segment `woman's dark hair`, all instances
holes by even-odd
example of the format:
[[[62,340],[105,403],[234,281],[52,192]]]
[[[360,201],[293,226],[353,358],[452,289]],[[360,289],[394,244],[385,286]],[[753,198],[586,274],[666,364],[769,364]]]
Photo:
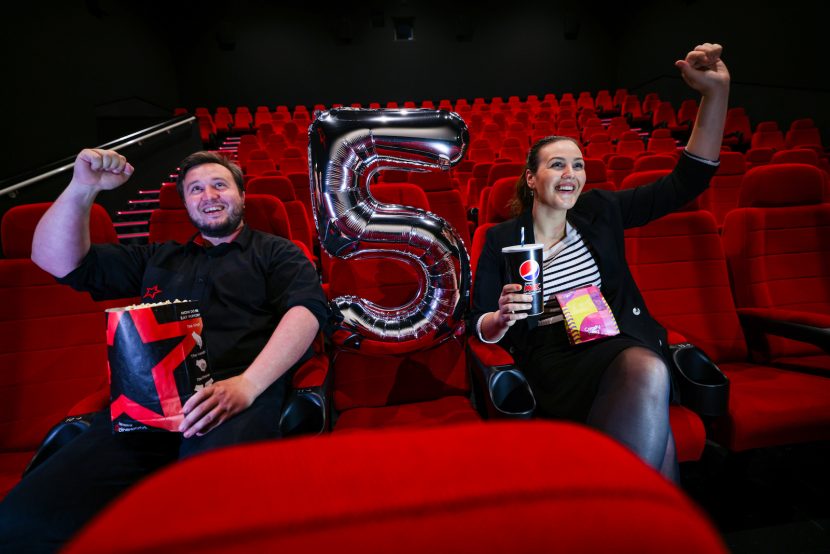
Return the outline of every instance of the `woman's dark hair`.
[[[230,171],[240,193],[244,193],[244,176],[240,167],[226,158],[213,152],[207,151],[200,151],[187,156],[180,164],[176,184],[180,197],[184,198],[184,179],[190,169],[202,165],[212,163],[218,164],[224,167]]]
[[[517,215],[532,207],[533,203],[533,197],[532,192],[527,183],[526,175],[528,169],[534,174],[537,170],[540,162],[539,157],[540,150],[547,145],[564,140],[571,141],[581,149],[581,147],[577,141],[571,137],[552,135],[538,140],[535,144],[532,145],[528,153],[525,167],[515,186],[515,193],[514,197],[510,202],[510,208],[513,214]]]

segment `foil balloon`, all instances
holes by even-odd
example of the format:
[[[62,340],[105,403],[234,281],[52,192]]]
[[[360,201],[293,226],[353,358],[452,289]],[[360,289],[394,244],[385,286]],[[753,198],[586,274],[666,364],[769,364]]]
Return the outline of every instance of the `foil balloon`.
[[[360,340],[352,341],[355,347],[364,339],[395,343],[404,348],[410,343],[415,350],[461,331],[470,291],[470,266],[468,254],[458,233],[443,219],[429,212],[412,207],[380,203],[371,196],[370,184],[376,172],[386,169],[417,171],[447,170],[462,159],[469,141],[466,125],[456,113],[430,110],[369,110],[341,108],[321,113],[309,128],[309,157],[314,215],[321,245],[332,256],[343,258],[377,257],[398,259],[416,267],[423,279],[415,297],[402,306],[381,306],[357,296],[340,296],[331,301],[342,317],[341,326]]]

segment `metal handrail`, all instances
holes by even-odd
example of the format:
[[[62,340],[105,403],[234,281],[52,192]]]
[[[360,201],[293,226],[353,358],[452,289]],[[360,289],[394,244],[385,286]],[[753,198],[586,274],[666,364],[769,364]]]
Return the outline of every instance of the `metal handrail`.
[[[162,133],[168,133],[174,129],[186,124],[191,124],[197,119],[191,115],[179,116],[185,118],[170,124],[164,123],[150,127],[125,136],[100,146],[97,148],[107,149],[116,151],[146,140]],[[3,196],[25,187],[52,177],[62,172],[72,168],[74,165],[74,161],[58,167],[0,190],[0,196]]]

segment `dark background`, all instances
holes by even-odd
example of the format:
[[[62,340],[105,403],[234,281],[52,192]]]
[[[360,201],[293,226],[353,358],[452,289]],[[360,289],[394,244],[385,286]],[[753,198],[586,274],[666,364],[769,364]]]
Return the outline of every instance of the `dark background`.
[[[439,2],[435,1],[297,2],[290,5],[267,0],[179,1],[78,0],[60,3],[18,3],[15,17],[6,17],[0,35],[2,50],[3,161],[0,180],[75,154],[82,147],[100,144],[168,118],[175,107],[247,106],[288,104],[396,102],[482,97],[592,91],[625,87],[641,96],[654,90],[677,107],[683,98],[695,96],[679,79],[672,62],[702,41],[720,42],[733,77],[731,104],[747,108],[753,127],[761,120],[776,120],[785,130],[792,119],[808,116],[816,120],[827,144],[830,134],[826,23],[813,2],[718,2],[706,0],[550,2]],[[414,41],[394,41],[393,18],[412,18]]]

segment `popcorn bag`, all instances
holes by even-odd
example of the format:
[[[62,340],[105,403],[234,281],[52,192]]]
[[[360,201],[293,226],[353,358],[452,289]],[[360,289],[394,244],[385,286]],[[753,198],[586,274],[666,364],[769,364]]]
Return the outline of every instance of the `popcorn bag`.
[[[202,337],[203,323],[197,303],[192,301],[162,302],[107,309],[108,368],[110,383],[112,429],[114,433],[140,431],[176,431],[183,418],[181,408],[194,392],[213,382],[208,367],[206,346]]]
[[[591,285],[555,294],[562,310],[569,340],[572,345],[579,344],[607,336],[613,336],[619,334],[619,329],[613,314],[599,289],[595,285]]]

